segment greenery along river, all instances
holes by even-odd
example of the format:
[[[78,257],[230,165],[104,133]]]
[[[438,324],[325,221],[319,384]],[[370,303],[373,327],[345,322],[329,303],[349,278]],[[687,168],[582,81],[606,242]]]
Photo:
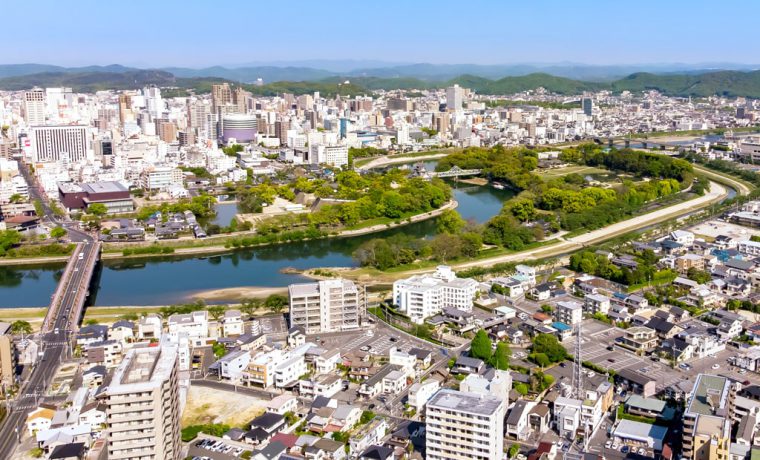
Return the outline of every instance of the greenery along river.
[[[174,257],[105,262],[94,284],[91,301],[96,305],[110,306],[127,305],[160,305],[183,302],[195,292],[241,286],[282,286],[303,280],[301,276],[281,273],[282,268],[291,267],[301,269],[329,266],[357,266],[351,255],[360,244],[370,239],[387,237],[401,233],[418,237],[433,236],[436,232],[435,220],[417,223],[373,234],[350,238],[329,239],[278,245],[238,251],[231,254],[209,257]],[[48,304],[64,264],[36,267],[0,267],[0,308],[44,306]],[[458,210],[463,217],[482,223],[499,212],[503,203],[513,195],[510,191],[491,188],[451,183],[455,198],[459,203]],[[426,163],[427,167],[432,170],[436,164]]]

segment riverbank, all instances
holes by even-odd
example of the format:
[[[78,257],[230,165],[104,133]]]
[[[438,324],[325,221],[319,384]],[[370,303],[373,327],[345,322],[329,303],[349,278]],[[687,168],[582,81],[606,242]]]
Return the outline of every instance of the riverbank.
[[[537,248],[469,261],[450,264],[454,270],[461,270],[474,267],[490,267],[497,264],[550,258],[567,254],[592,244],[596,244],[649,226],[664,221],[679,217],[707,207],[726,198],[729,193],[725,187],[717,182],[711,181],[709,191],[705,195],[639,216],[613,224],[609,226],[566,239],[561,238]],[[428,272],[429,268],[418,268],[406,270],[390,271],[385,271],[369,268],[326,267],[320,270],[337,272],[342,277],[368,284],[384,284],[413,275]]]
[[[209,255],[216,255],[229,253],[235,249],[225,246],[228,241],[237,238],[255,235],[255,232],[238,232],[215,238],[213,237],[204,240],[188,239],[188,243],[195,244],[212,243],[205,245],[182,247],[182,241],[165,241],[161,243],[142,244],[136,243],[121,243],[121,247],[104,250],[101,256],[101,260],[118,260],[156,258],[178,256]],[[458,204],[457,200],[450,200],[438,209],[425,213],[413,215],[399,222],[391,221],[386,223],[371,225],[365,227],[342,230],[336,233],[328,234],[323,238],[345,238],[366,235],[380,232],[431,219],[440,216],[444,211],[456,209]],[[64,263],[68,261],[69,256],[60,256],[58,257],[26,258],[0,258],[0,266],[42,265],[52,263]],[[174,248],[173,253],[139,254],[126,256],[122,253],[122,249],[127,249],[152,246],[157,245]],[[275,245],[285,243],[271,243],[251,247],[251,248]]]
[[[274,294],[287,295],[288,291],[287,287],[260,287],[251,286],[247,287],[224,288],[204,291],[192,294],[190,300],[195,299],[199,299],[209,303],[213,302],[222,301],[228,302],[233,301],[240,301],[251,298],[265,298]]]
[[[367,170],[399,164],[415,163],[421,161],[435,160],[448,156],[451,152],[433,153],[427,155],[396,157],[397,158],[387,156],[374,159],[371,161],[356,168],[362,170]]]

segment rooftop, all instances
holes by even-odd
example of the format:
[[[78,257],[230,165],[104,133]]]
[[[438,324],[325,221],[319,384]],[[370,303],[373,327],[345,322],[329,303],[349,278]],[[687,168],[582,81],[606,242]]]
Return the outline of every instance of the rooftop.
[[[503,406],[503,401],[495,396],[464,392],[448,389],[441,389],[428,402],[428,408],[434,407],[439,409],[452,410],[473,414],[490,416],[496,414]]]

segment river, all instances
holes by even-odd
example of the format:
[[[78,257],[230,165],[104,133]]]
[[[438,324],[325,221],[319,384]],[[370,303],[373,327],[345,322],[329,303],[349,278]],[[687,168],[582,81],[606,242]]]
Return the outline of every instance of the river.
[[[281,269],[290,267],[301,269],[329,266],[356,266],[351,254],[361,244],[369,239],[387,237],[400,233],[421,237],[435,235],[435,220],[416,223],[368,235],[286,244],[236,251],[230,254],[208,257],[172,257],[122,261],[105,261],[93,282],[90,303],[101,306],[160,305],[184,302],[194,293],[205,290],[244,286],[281,286],[305,280],[302,276],[281,273]],[[0,308],[47,306],[63,267],[63,263],[36,267],[0,267]],[[471,186],[452,183],[455,198],[459,203],[458,210],[463,217],[482,223],[500,211],[502,203],[514,194],[508,190],[497,190],[488,186]],[[220,225],[227,225],[235,212],[235,204],[222,204],[223,216],[217,215],[216,221]]]

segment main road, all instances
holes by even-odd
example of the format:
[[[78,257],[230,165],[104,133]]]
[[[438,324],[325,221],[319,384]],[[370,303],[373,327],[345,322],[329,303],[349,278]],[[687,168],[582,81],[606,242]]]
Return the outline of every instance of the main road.
[[[58,288],[60,302],[57,309],[49,319],[48,327],[40,332],[37,338],[40,345],[41,355],[33,366],[28,379],[22,383],[16,398],[7,405],[8,413],[0,427],[0,458],[10,458],[26,428],[25,423],[28,413],[44,400],[44,395],[62,361],[70,356],[72,337],[78,325],[80,309],[89,288],[91,271],[88,267],[98,255],[93,253],[99,250],[99,246],[91,235],[81,231],[72,222],[59,222],[45,201],[44,196],[36,186],[31,186],[30,191],[31,198],[41,200],[45,212],[44,221],[53,226],[61,225],[67,228],[71,240],[81,243],[72,256],[74,262],[69,266],[70,272],[64,276]],[[25,165],[20,168],[30,184],[34,184]]]

